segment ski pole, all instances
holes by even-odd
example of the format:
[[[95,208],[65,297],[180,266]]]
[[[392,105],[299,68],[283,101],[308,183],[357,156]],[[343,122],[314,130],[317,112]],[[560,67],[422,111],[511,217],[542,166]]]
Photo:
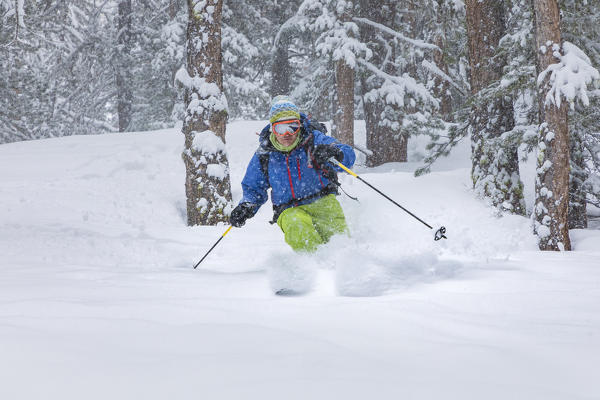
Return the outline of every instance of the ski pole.
[[[397,206],[417,220],[429,228],[433,230],[433,227],[411,212],[398,203],[368,182],[363,179],[354,172],[333,158],[332,157],[329,161],[333,164],[338,166],[343,169],[347,173],[361,181],[381,195],[388,200]],[[447,229],[443,226],[436,231],[434,236],[434,240],[437,241],[441,239],[448,239],[445,235]]]
[[[208,255],[217,245],[229,232],[232,228],[234,226],[230,225],[229,227],[221,236],[216,242],[200,260],[194,267],[195,270],[199,265]]]

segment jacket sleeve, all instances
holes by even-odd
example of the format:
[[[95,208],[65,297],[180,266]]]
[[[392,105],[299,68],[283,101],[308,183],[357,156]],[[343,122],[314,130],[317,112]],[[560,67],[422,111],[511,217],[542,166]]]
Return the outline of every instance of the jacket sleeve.
[[[342,143],[330,136],[328,136],[317,130],[313,130],[314,140],[314,145],[316,146],[320,144],[333,144],[342,150],[344,154],[344,158],[342,164],[348,168],[352,168],[356,159],[356,155],[353,148],[351,146]],[[338,172],[342,172],[342,169],[336,166],[335,168]]]
[[[267,191],[269,187],[269,184],[266,177],[262,171],[258,154],[256,152],[250,161],[243,179],[242,184],[243,196],[240,203],[251,203],[256,205],[255,214],[263,203],[267,202],[268,196]]]

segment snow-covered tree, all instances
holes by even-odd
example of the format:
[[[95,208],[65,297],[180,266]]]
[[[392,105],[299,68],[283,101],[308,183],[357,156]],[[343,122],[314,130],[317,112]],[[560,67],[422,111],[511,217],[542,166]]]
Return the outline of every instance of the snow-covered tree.
[[[559,9],[557,0],[534,0],[538,78],[538,99],[540,106],[541,123],[539,129],[539,136],[536,185],[536,197],[533,215],[534,221],[534,232],[538,238],[540,250],[570,250],[571,246],[568,228],[569,174],[569,144],[567,116],[569,106],[562,93],[564,80],[556,74],[566,73],[562,60],[565,55],[562,50]]]
[[[272,55],[271,64],[271,77],[270,94],[272,98],[278,95],[287,95],[291,92],[291,88],[293,71],[290,59],[290,47],[295,38],[300,35],[300,30],[299,25],[293,16],[287,15],[283,20],[284,22],[280,24],[274,39],[271,51]],[[276,15],[284,16],[286,11],[290,12],[291,8],[284,8]]]
[[[598,90],[588,91],[589,107],[581,102],[574,104],[569,113],[569,127],[571,147],[569,214],[569,228],[587,228],[587,203],[600,207],[600,142],[600,94]],[[563,35],[563,39],[574,44],[584,52],[589,59],[589,63],[596,68],[600,67],[600,27],[596,22],[600,17],[600,3],[591,1],[585,2],[570,0],[562,0],[561,5],[561,24]]]
[[[305,77],[304,80],[313,81],[318,80],[317,86],[321,86],[320,91],[310,85],[302,85],[296,88],[296,97],[323,97],[330,101],[332,111],[330,116],[332,120],[332,134],[343,142],[354,145],[355,72],[358,66],[356,60],[370,55],[370,50],[356,38],[360,35],[358,25],[352,20],[358,6],[353,1],[345,0],[305,0],[300,6],[294,21],[300,30],[316,35],[315,58],[311,76]],[[293,23],[287,22],[281,33],[289,32]],[[316,104],[316,99],[310,99],[311,103]]]
[[[464,93],[463,85],[456,83],[462,80],[459,75],[459,68],[462,54],[461,47],[462,43],[461,36],[466,38],[462,22],[462,15],[465,6],[459,2],[444,0],[439,0],[433,3],[434,14],[431,18],[431,42],[441,50],[433,52],[433,64],[425,60],[422,67],[429,68],[432,79],[430,83],[433,87],[434,95],[440,100],[439,114],[442,120],[449,122],[454,120],[453,112],[458,102],[462,100]]]
[[[227,118],[227,101],[223,92],[221,33],[222,0],[188,0],[187,52],[186,66],[178,71],[177,78],[185,88],[185,101],[186,109],[183,130],[185,137],[185,148],[183,155],[186,168],[186,189],[188,225],[213,225],[219,222],[226,221],[231,201],[231,193],[228,161],[225,146],[225,126]]]
[[[433,114],[434,118],[417,118],[411,125],[416,125],[417,131],[425,133],[432,138],[427,146],[428,152],[424,159],[424,165],[415,171],[416,176],[429,172],[431,165],[440,157],[446,156],[454,146],[467,136],[469,126],[470,106],[471,102],[468,97],[469,89],[467,46],[467,37],[465,19],[465,6],[462,1],[448,0],[439,0],[430,3],[431,7],[426,7],[417,14],[423,16],[424,21],[416,25],[428,27],[426,37],[442,51],[433,51],[433,60],[423,59],[421,65],[427,77],[427,86],[440,101],[439,109]]]
[[[475,191],[478,195],[490,199],[493,205],[500,209],[519,214],[525,214],[522,183],[519,174],[518,151],[519,142],[512,133],[515,126],[512,97],[502,92],[502,75],[507,62],[504,54],[498,51],[500,42],[506,33],[506,19],[503,1],[489,0],[466,0],[467,28],[469,44],[470,79],[473,98],[469,122],[472,146],[472,178]]]
[[[130,130],[147,130],[172,127],[175,121],[181,121],[183,117],[183,103],[182,94],[175,83],[175,74],[185,60],[185,37],[187,18],[187,9],[183,6],[184,0],[147,0],[142,2],[137,2],[133,11],[134,43],[131,57],[134,63],[131,67],[133,76],[133,112]]]
[[[317,43],[317,51],[325,57],[330,57],[334,65],[334,85],[333,96],[332,135],[345,143],[354,145],[354,95],[355,71],[357,67],[357,59],[365,55],[369,55],[367,47],[355,38],[359,35],[358,25],[352,20],[355,12],[355,6],[353,1],[343,0],[334,0],[330,1],[305,1],[300,7],[298,14],[313,14],[317,15],[315,22],[309,21],[309,25],[316,32],[320,33]]]
[[[0,8],[0,18],[8,24],[0,24],[0,58],[4,64],[0,74],[3,105],[0,109],[0,136],[3,141],[23,140],[72,134],[86,134],[114,130],[111,118],[114,77],[112,73],[110,55],[114,40],[112,25],[114,10],[105,2],[98,4],[90,0],[79,0],[71,2],[27,1],[18,3],[16,9]],[[10,22],[13,18],[19,21],[18,36]]]
[[[425,37],[426,29],[420,30],[416,27],[425,21],[420,19],[418,14],[410,11],[411,7],[416,11],[416,3],[411,2],[383,1],[375,8],[367,1],[361,1],[360,17],[354,18],[361,28],[361,39],[370,49],[372,57],[358,60],[361,68],[359,73],[363,107],[367,128],[367,147],[372,153],[367,159],[368,164],[373,166],[392,161],[407,161],[407,137],[412,134],[423,133],[421,129],[426,121],[434,120],[433,114],[439,106],[439,100],[435,97],[433,89],[427,87],[427,73],[420,63],[427,58],[432,66],[432,52],[441,50]],[[413,15],[407,19],[403,14]]]
[[[275,29],[272,20],[278,18],[281,23],[289,13],[276,14],[277,1],[269,0],[228,0],[224,2],[222,32],[224,88],[228,100],[230,117],[255,119],[267,115],[270,97],[269,92],[269,83],[271,50]]]
[[[132,4],[131,0],[119,0],[118,5],[116,44],[114,59],[116,80],[118,127],[120,132],[127,131],[130,127],[132,117],[133,99],[133,84],[132,77],[133,61],[131,55],[133,42],[132,31]]]

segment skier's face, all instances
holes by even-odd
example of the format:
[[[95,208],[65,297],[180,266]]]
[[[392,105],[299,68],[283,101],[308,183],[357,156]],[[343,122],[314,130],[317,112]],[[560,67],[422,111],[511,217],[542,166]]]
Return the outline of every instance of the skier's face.
[[[298,136],[298,133],[291,135],[279,136],[275,136],[277,141],[282,145],[286,147],[287,147],[293,144],[296,140]]]

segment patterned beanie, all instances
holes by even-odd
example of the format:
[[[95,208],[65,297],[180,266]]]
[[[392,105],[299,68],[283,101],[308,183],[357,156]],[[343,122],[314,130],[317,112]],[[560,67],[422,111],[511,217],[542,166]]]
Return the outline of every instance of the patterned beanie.
[[[271,107],[269,113],[269,120],[271,124],[278,121],[283,120],[296,119],[300,119],[300,114],[297,106],[293,102],[290,97],[281,95],[276,97],[272,100]]]

